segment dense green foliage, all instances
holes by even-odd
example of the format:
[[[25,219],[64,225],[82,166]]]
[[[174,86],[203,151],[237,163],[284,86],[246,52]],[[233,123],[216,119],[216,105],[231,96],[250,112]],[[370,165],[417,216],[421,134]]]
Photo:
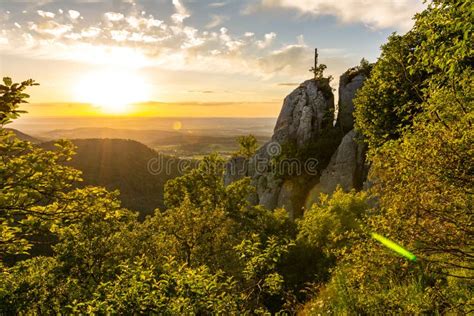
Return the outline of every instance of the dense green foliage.
[[[223,180],[224,161],[216,155],[207,156],[197,168],[167,182],[164,194],[165,208],[139,222],[136,214],[122,207],[117,194],[100,187],[79,187],[81,173],[68,165],[76,148],[71,142],[61,141],[47,150],[17,138],[4,127],[20,113],[19,106],[27,96],[22,91],[34,81],[14,85],[8,77],[0,87],[0,155],[0,313],[11,314],[91,313],[106,314],[236,314],[293,313],[347,315],[422,314],[470,314],[474,309],[473,293],[474,271],[473,217],[474,157],[473,135],[472,4],[466,0],[435,1],[427,10],[417,16],[415,26],[405,35],[392,35],[356,100],[356,126],[369,144],[370,190],[361,192],[336,190],[331,196],[323,195],[296,223],[290,220],[285,210],[269,211],[249,203],[247,198],[254,189],[247,177],[225,187]],[[405,247],[417,256],[417,261],[408,261],[372,238],[370,233],[377,233]],[[32,250],[45,233],[53,251],[46,256],[35,255]],[[243,156],[249,157],[255,149],[255,141],[241,138]],[[314,151],[292,152],[293,148],[283,148],[282,156],[303,158]],[[331,137],[326,137],[327,143],[313,144],[322,151],[336,146]]]
[[[197,169],[190,170],[184,176],[171,181],[166,186],[165,199],[168,209],[139,222],[135,213],[121,207],[117,194],[98,187],[77,188],[77,183],[81,181],[81,173],[64,164],[73,158],[74,145],[67,141],[58,141],[56,150],[47,150],[18,139],[2,127],[0,176],[1,190],[1,259],[0,300],[1,312],[10,313],[26,312],[31,313],[133,313],[188,314],[231,313],[257,311],[263,312],[271,308],[278,310],[284,302],[279,297],[284,287],[284,278],[279,271],[278,264],[292,246],[289,219],[286,213],[274,213],[248,204],[246,197],[252,189],[247,178],[225,187],[223,183],[224,162],[215,155],[206,157]],[[28,250],[39,241],[35,236],[51,235],[52,253],[48,256],[35,256]],[[22,100],[20,96],[10,108],[15,109]],[[5,117],[11,115],[5,110]]]
[[[426,108],[428,98],[430,94],[427,90],[441,85],[455,89],[458,75],[472,68],[472,27],[473,15],[472,4],[468,1],[459,0],[453,1],[438,0],[433,2],[428,9],[417,16],[415,25],[409,32],[404,35],[393,34],[382,48],[382,53],[363,88],[359,92],[354,102],[355,106],[356,127],[361,130],[371,146],[379,146],[388,140],[400,137],[404,130],[411,127],[415,116]],[[440,116],[440,109],[430,113],[435,116]]]
[[[239,138],[237,140],[239,146],[239,150],[233,155],[236,156],[241,156],[246,158],[249,159],[255,154],[258,148],[258,142],[257,138],[253,135],[249,134],[251,135],[237,137]]]
[[[370,145],[377,146],[388,140],[398,138],[405,128],[411,125],[413,118],[420,110],[422,100],[421,91],[424,81],[427,77],[426,71],[417,67],[413,67],[414,60],[411,55],[419,40],[420,35],[412,30],[403,36],[393,34],[389,39],[388,43],[382,46],[382,53],[371,72],[363,87],[357,94],[354,100],[355,110],[354,114],[356,128],[362,131]],[[412,67],[412,72],[408,71],[409,67]]]
[[[344,235],[346,232],[358,229],[362,215],[369,209],[367,193],[363,192],[357,193],[353,191],[349,193],[344,193],[339,187],[330,198],[328,195],[321,195],[319,202],[313,205],[310,209],[305,212],[303,219],[299,221],[298,241],[320,248],[328,255],[332,255],[335,249],[348,246],[348,238]]]
[[[470,1],[451,1],[434,1],[426,11],[417,16],[414,28],[404,36],[393,35],[384,47],[382,55],[356,100],[356,125],[369,143],[371,194],[375,202],[373,209],[366,214],[360,229],[350,232],[350,247],[339,250],[337,254],[337,264],[330,281],[306,307],[306,311],[315,313],[352,314],[467,314],[472,313],[474,307],[472,287],[474,282],[473,205],[472,197],[474,160],[472,123],[473,119],[472,20],[474,15]],[[417,263],[399,257],[370,238],[370,232],[377,232],[405,246],[418,256]]]

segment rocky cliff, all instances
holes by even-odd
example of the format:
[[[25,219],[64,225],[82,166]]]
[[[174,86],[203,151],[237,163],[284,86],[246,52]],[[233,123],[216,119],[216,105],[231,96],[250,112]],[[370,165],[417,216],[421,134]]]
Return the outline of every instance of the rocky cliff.
[[[338,184],[345,190],[361,188],[366,174],[365,167],[365,147],[359,142],[357,133],[352,130],[353,122],[352,113],[354,108],[352,99],[365,80],[365,75],[353,67],[341,76],[339,116],[335,127],[335,109],[333,93],[327,78],[306,80],[286,97],[276,123],[271,141],[263,145],[252,158],[233,157],[226,166],[225,183],[228,184],[243,177],[250,177],[257,193],[250,197],[251,202],[272,209],[284,207],[294,219],[301,216],[305,207],[316,201],[320,193],[332,193]]]
[[[368,75],[368,72],[370,72],[370,65],[366,65],[365,67],[359,66],[348,69],[345,73],[340,76],[338,93],[339,97],[338,106],[338,123],[345,132],[352,130],[354,125],[354,120],[353,115],[354,107],[353,100],[356,94],[357,90],[361,88]]]
[[[323,130],[332,124],[334,113],[334,98],[328,81],[324,79],[318,80],[308,80],[303,83],[285,98],[282,108],[275,126],[272,141],[281,144],[288,142],[295,142],[298,148],[302,148],[315,139],[321,134]]]
[[[348,191],[354,188],[354,189],[358,190],[362,189],[364,181],[367,176],[367,167],[365,163],[366,146],[362,142],[359,135],[353,130],[345,135],[337,149],[333,155],[326,169],[323,170],[321,174],[319,183],[321,192],[329,194],[335,191],[336,187],[339,185],[343,190]]]

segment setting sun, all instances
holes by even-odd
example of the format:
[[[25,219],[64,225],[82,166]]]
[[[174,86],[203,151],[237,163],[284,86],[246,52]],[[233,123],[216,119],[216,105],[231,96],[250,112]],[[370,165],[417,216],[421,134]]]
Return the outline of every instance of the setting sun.
[[[110,114],[120,114],[130,112],[132,103],[147,101],[149,98],[149,85],[139,76],[135,73],[130,71],[122,71],[112,70],[95,73],[91,73],[86,75],[80,79],[75,89],[76,100],[80,102],[89,103],[100,108],[104,112]]]

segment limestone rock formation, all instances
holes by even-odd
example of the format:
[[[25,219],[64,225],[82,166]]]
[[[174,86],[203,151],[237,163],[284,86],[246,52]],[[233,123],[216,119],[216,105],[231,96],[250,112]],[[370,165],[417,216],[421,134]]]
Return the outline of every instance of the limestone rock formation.
[[[274,174],[270,172],[269,173],[258,175],[254,178],[254,184],[256,185],[257,193],[258,204],[259,204],[269,209],[276,209],[279,205],[277,204],[279,195],[283,181]]]
[[[364,82],[367,77],[365,72],[358,67],[354,67],[345,72],[340,78],[339,85],[338,117],[338,121],[344,131],[347,132],[353,128],[354,124],[354,120],[353,115],[354,107],[353,100],[356,94],[357,90],[361,88]]]
[[[301,215],[301,210],[308,187],[308,182],[314,182],[314,176],[304,174],[304,171],[289,178],[283,178],[272,170],[263,171],[261,163],[266,161],[270,162],[273,157],[281,153],[282,148],[288,144],[294,144],[297,150],[303,148],[318,139],[326,128],[332,128],[332,123],[334,119],[334,98],[327,79],[311,80],[304,82],[286,97],[275,127],[271,142],[263,146],[255,156],[253,165],[260,162],[259,168],[253,172],[253,180],[257,189],[258,203],[270,209],[284,207],[292,217]]]
[[[334,98],[327,79],[311,80],[304,82],[286,97],[276,124],[271,141],[261,147],[253,157],[247,161],[240,157],[231,158],[226,167],[225,183],[228,184],[245,176],[250,176],[256,188],[256,195],[250,198],[251,202],[262,205],[270,210],[279,207],[285,207],[292,217],[301,215],[301,208],[304,202],[305,195],[310,188],[308,184],[317,182],[317,176],[304,174],[304,170],[290,177],[283,177],[271,167],[272,159],[281,154],[284,147],[290,144],[298,150],[302,150],[313,142],[317,141],[326,129],[332,129],[332,123],[334,119]]]
[[[291,141],[295,141],[298,147],[301,147],[317,137],[325,127],[331,124],[334,116],[334,98],[328,81],[324,79],[318,80],[308,80],[303,83],[285,98],[280,114],[276,123],[272,140],[281,144]]]
[[[358,190],[362,189],[363,184],[367,175],[365,163],[366,145],[361,142],[360,137],[354,130],[352,130],[345,135],[336,151],[333,155],[328,166],[322,173],[320,179],[320,191],[324,193],[332,193],[339,184],[343,190],[348,191],[354,188]]]
[[[321,192],[332,193],[339,184],[347,191],[353,188],[361,189],[366,176],[365,163],[365,146],[358,142],[356,133],[352,128],[354,122],[352,114],[354,108],[352,99],[365,80],[367,73],[363,67],[356,67],[350,69],[341,76],[339,110],[336,128],[333,126],[334,118],[334,98],[328,79],[314,79],[305,81],[285,98],[271,141],[262,146],[252,158],[246,159],[239,157],[232,158],[226,167],[225,183],[228,184],[248,175],[256,189],[256,193],[248,199],[254,204],[259,204],[269,209],[284,207],[292,218],[300,217],[303,213],[304,207],[317,200]],[[282,157],[288,160],[296,160],[300,165],[311,159],[316,159],[319,163],[317,174],[308,172],[305,168],[295,174],[286,174],[275,170],[274,162]]]

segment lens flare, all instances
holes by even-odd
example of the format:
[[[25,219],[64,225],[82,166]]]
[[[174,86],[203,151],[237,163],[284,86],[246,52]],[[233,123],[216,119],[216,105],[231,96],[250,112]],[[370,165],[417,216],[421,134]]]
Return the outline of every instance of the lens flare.
[[[412,253],[396,243],[376,233],[372,233],[371,236],[378,241],[387,247],[401,255],[406,258],[412,261],[416,261],[416,256]]]

